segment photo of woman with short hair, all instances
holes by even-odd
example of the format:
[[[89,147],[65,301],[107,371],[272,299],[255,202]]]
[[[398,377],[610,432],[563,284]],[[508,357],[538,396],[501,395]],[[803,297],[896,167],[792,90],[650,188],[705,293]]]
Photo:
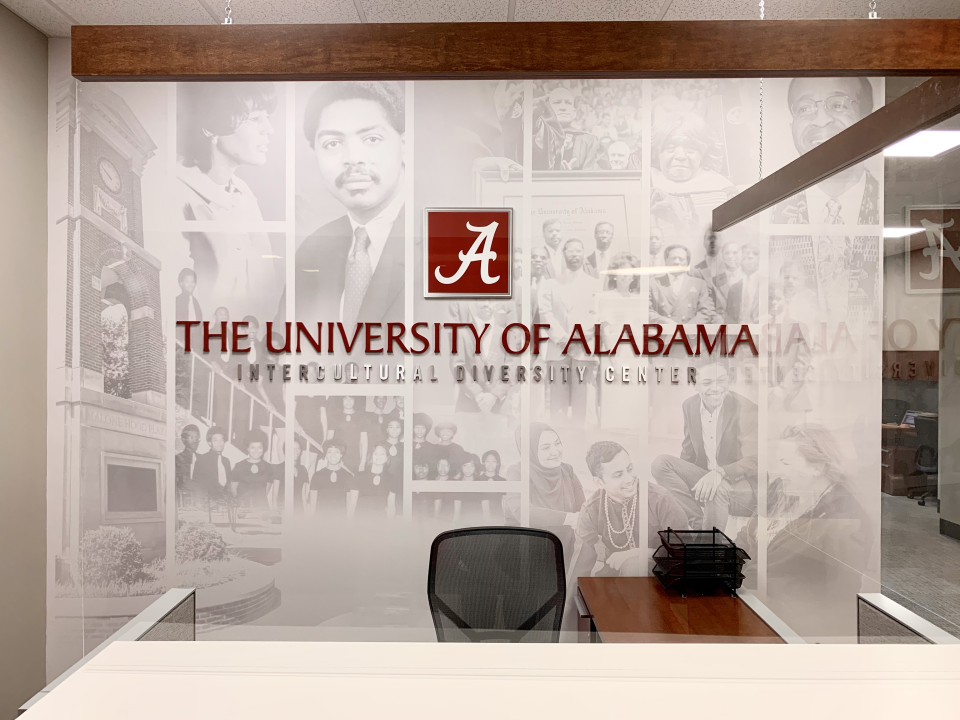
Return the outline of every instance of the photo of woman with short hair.
[[[262,318],[273,317],[284,285],[274,261],[277,254],[269,236],[260,226],[264,220],[259,199],[249,184],[237,174],[241,168],[263,166],[267,163],[275,128],[270,116],[278,109],[279,99],[273,83],[179,83],[177,87],[177,212],[183,220],[207,223],[215,227],[184,232],[197,278],[197,286],[204,302],[226,305],[237,316],[249,314]]]

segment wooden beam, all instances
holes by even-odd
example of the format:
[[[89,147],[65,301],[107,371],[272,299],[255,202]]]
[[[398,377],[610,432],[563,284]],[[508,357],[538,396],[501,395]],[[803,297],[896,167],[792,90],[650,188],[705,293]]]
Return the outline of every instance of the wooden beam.
[[[712,77],[790,77],[800,75],[960,75],[960,20],[800,20],[796,21],[468,23],[180,26],[72,26],[72,72],[80,80],[301,80],[565,77],[573,78]]]
[[[960,77],[931,79],[869,115],[762,180],[751,186],[713,210],[712,223],[714,231],[719,232],[761,212],[842,170],[875,155],[894,143],[960,113]]]

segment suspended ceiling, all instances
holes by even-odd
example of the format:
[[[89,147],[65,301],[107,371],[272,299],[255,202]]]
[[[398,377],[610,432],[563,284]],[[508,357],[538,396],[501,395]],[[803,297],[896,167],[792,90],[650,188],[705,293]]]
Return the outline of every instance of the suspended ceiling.
[[[232,0],[234,23],[313,23],[491,21],[689,20],[759,19],[759,2],[752,0]],[[67,37],[73,24],[214,24],[222,21],[224,0],[0,0],[3,4],[49,36]],[[773,19],[828,18],[864,18],[868,11],[868,0],[765,0],[765,18]],[[960,18],[960,2],[956,0],[877,0],[877,9],[882,18]]]

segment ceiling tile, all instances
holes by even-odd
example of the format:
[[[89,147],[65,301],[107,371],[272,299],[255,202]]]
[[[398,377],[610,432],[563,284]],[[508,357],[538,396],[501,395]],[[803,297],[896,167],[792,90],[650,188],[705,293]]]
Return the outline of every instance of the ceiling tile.
[[[674,0],[663,20],[760,20],[759,0]],[[764,18],[784,20],[804,18],[825,0],[765,0]]]
[[[908,18],[960,18],[960,3],[955,0],[912,0],[908,2],[904,0],[877,0],[877,11],[880,17],[889,19]],[[866,18],[869,10],[868,0],[831,0],[826,3],[817,16],[824,18]]]
[[[573,21],[656,20],[662,0],[516,0],[515,19],[519,21]]]
[[[360,0],[368,22],[374,23],[399,22],[459,22],[482,21],[506,21],[508,17],[509,0],[416,0],[412,2],[399,2],[395,0]]]
[[[57,5],[81,24],[212,24],[214,21],[197,0],[155,0],[151,2],[133,2],[129,0],[56,0]]]
[[[71,21],[45,0],[2,0],[2,4],[29,23],[47,35],[53,37],[69,37]]]
[[[359,23],[360,19],[354,0],[232,0],[232,16],[236,24],[294,24],[339,23]],[[222,15],[224,0],[207,0],[220,17]]]

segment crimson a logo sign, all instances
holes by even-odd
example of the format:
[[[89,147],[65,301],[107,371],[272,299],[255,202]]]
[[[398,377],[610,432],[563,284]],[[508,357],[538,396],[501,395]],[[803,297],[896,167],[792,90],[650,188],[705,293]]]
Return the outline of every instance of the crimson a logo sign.
[[[513,253],[512,210],[508,208],[459,209],[426,209],[424,219],[424,297],[457,299],[508,298],[512,297],[512,257]]]

